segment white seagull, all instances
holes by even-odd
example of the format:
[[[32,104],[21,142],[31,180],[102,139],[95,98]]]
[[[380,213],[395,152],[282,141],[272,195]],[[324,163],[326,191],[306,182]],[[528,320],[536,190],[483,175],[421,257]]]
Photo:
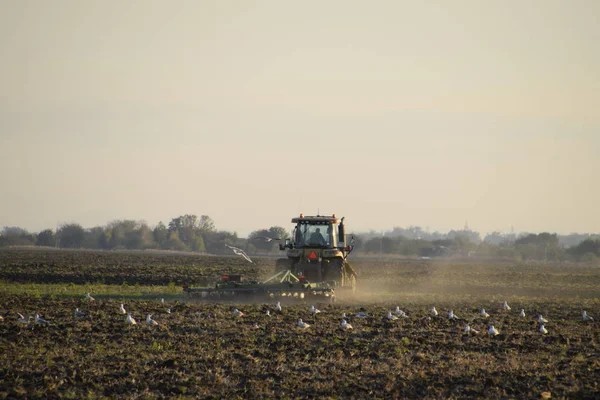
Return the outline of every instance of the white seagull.
[[[78,309],[80,308],[76,308],[74,312],[74,317],[78,318],[82,318],[86,316],[87,315],[83,312]]]
[[[125,323],[129,325],[136,325],[137,323],[133,317],[132,318],[131,314],[127,314],[127,316],[125,320]]]
[[[18,313],[19,317],[18,319],[18,323],[23,324],[28,324],[31,318],[31,317],[29,314],[26,319],[22,314]]]
[[[347,318],[345,311],[342,315],[342,318],[345,319]]]
[[[545,328],[544,324],[540,324],[538,330],[540,333],[547,334],[548,332],[549,331]]]
[[[468,325],[466,325],[464,329],[464,332],[467,333],[471,333],[471,332],[476,334],[480,332],[472,328]]]
[[[395,310],[394,311],[395,314],[401,317],[405,317],[407,316],[405,312],[398,307],[400,306],[396,306]]]
[[[538,317],[538,322],[542,324],[545,323],[546,323],[549,321],[547,320],[540,314]]]
[[[275,240],[281,240],[280,238],[276,238],[263,236],[259,236],[261,237],[256,237],[252,239],[255,240],[261,240],[267,243],[272,241]]]
[[[434,316],[437,316],[438,315],[438,311],[436,310],[435,306],[433,306],[430,311]]]
[[[493,336],[495,336],[499,334],[499,332],[492,324],[488,329],[488,333]]]
[[[510,311],[511,309],[511,308],[507,303],[507,301],[504,301],[503,305],[503,309],[507,311]]]
[[[169,307],[166,312],[167,314],[171,314],[171,311]]]
[[[310,326],[310,325],[302,321],[301,317],[297,322],[297,326],[303,329],[309,328]]]
[[[582,313],[582,317],[584,321],[593,321],[594,319],[590,316],[589,316],[585,310]]]
[[[489,316],[489,314],[484,310],[486,309],[482,308],[480,314],[483,318],[488,318]]]
[[[165,301],[164,298],[161,298],[161,303],[163,303],[164,305]]]
[[[356,318],[364,318],[369,317],[369,314],[363,311],[360,311],[360,312],[356,314]]]
[[[314,305],[312,305],[310,311],[311,313],[316,314],[321,313],[321,311],[317,309],[316,309]]]
[[[38,324],[49,324],[49,322],[47,320],[43,319],[38,315],[40,314],[35,314],[35,323]]]
[[[158,323],[154,320],[151,318],[151,314],[148,314],[146,319],[146,323],[150,325],[158,325]]]
[[[390,312],[388,311],[387,315],[386,316],[387,319],[390,320],[397,320],[398,318],[398,317],[394,315]]]
[[[270,312],[271,311],[267,309],[266,312],[266,316],[271,316]]]
[[[87,293],[85,297],[85,300],[90,301],[94,301],[95,299],[89,294],[91,293]]]
[[[524,309],[521,309],[521,310],[519,314],[520,317],[525,317],[526,315]]]
[[[341,328],[344,329],[351,329],[353,328],[351,324],[349,324],[344,318],[341,324]]]
[[[241,317],[245,314],[244,313],[240,311],[236,308],[235,310],[234,308],[233,315],[237,317]]]
[[[448,319],[460,319],[454,314],[452,309],[451,308],[448,312]]]
[[[241,256],[251,263],[253,263],[253,262],[247,254],[241,249],[225,244],[225,246],[232,250],[234,253],[235,254]]]
[[[278,301],[275,307],[278,312],[281,312],[282,311],[282,307],[280,302]]]
[[[119,313],[123,314],[127,314],[127,312],[125,308],[124,309],[124,304],[121,303],[119,309]]]

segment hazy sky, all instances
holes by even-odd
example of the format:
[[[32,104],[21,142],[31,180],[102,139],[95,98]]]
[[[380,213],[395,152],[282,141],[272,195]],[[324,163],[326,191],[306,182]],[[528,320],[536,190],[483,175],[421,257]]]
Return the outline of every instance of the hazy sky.
[[[35,231],[73,220],[88,228],[115,219],[144,219],[152,225],[185,213],[211,215],[218,227],[245,235],[253,230],[274,225],[290,226],[290,218],[299,213],[334,213],[345,216],[352,231],[414,225],[445,231],[462,227],[466,219],[472,229],[483,232],[508,231],[513,224],[517,231],[600,232],[600,1],[300,1],[39,1],[3,0],[0,9],[0,225],[19,226]]]

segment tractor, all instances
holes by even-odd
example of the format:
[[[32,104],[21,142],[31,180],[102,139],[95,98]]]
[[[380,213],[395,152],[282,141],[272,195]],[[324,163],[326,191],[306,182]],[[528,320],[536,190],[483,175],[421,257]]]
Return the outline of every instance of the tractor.
[[[279,245],[280,250],[286,252],[286,258],[281,258],[276,261],[275,272],[289,271],[294,275],[315,283],[324,283],[333,288],[350,289],[353,293],[356,289],[357,274],[348,262],[347,257],[354,248],[354,237],[347,245],[344,221],[344,217],[338,219],[334,214],[330,216],[305,216],[301,213],[300,216],[291,220],[295,226],[292,232],[292,236]]]

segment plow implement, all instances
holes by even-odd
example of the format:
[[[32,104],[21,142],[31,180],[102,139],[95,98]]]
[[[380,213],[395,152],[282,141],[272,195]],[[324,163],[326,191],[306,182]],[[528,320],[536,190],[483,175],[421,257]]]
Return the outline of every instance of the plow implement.
[[[282,302],[301,302],[305,300],[326,301],[335,301],[335,290],[326,283],[317,284],[308,282],[303,276],[297,277],[289,269],[278,273],[262,282],[249,280],[245,280],[242,275],[232,275],[224,276],[212,287],[184,287],[184,291],[189,298],[201,301],[232,301],[253,302],[275,300]]]

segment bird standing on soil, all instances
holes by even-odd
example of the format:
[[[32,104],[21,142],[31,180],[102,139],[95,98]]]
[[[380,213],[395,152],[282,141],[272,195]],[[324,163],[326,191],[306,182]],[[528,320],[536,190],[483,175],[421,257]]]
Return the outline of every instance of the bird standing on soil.
[[[282,312],[282,307],[280,302],[278,301],[275,307],[276,311],[281,312]]]
[[[240,311],[236,308],[235,308],[233,312],[233,315],[236,317],[241,317],[245,314],[244,313]]]
[[[470,327],[470,325],[466,325],[464,329],[464,332],[467,333],[472,333],[476,334],[480,332]]]
[[[151,318],[151,314],[148,314],[146,319],[146,323],[150,325],[158,325],[158,323],[154,320]]]
[[[480,314],[483,318],[488,318],[489,316],[489,315],[484,308],[482,308]]]
[[[251,263],[254,263],[246,253],[241,249],[225,244],[226,247],[230,249],[234,252],[234,254],[241,256]]]
[[[386,316],[387,319],[390,320],[397,320],[398,318],[398,317],[394,315],[390,312],[388,311],[387,315]]]
[[[438,315],[438,311],[436,310],[435,306],[433,306],[430,311],[434,316],[437,316]]]
[[[46,320],[40,317],[39,314],[35,314],[35,323],[38,324],[48,324],[50,323]]]
[[[353,329],[352,325],[348,323],[344,318],[341,324],[341,328],[344,329]]]
[[[125,323],[128,325],[136,325],[137,323],[133,317],[132,318],[131,314],[127,314],[127,316],[125,320]]]
[[[270,316],[269,317],[271,316],[270,312],[271,311],[267,309],[266,312],[266,316]]]
[[[458,320],[459,318],[454,314],[452,309],[451,308],[448,312],[448,319],[453,320]]]
[[[0,315],[0,322],[4,321],[4,317]]]
[[[548,332],[549,331],[545,328],[544,324],[540,324],[538,330],[540,333],[547,334]]]
[[[297,326],[303,329],[309,328],[310,326],[310,325],[306,323],[300,318],[299,318],[297,322]]]
[[[87,315],[83,312],[78,309],[80,308],[76,308],[74,312],[74,317],[77,318],[82,318],[86,316]]]
[[[124,309],[124,304],[121,303],[119,309],[119,313],[123,314],[127,314],[127,312],[125,308]]]
[[[495,336],[499,334],[499,332],[492,324],[488,329],[488,333],[493,336]]]
[[[21,324],[28,324],[30,321],[31,317],[29,314],[26,319],[22,314],[18,313],[19,318],[18,318],[17,322]]]
[[[590,316],[589,316],[585,310],[582,313],[582,317],[584,321],[593,321],[594,319]]]
[[[400,317],[407,317],[406,313],[397,306],[395,307],[394,313]]]
[[[524,309],[521,309],[521,310],[519,314],[520,317],[525,317],[526,315]]]
[[[511,309],[511,308],[507,303],[507,301],[504,301],[503,305],[503,309],[506,311],[510,311]]]
[[[90,301],[94,301],[95,299],[91,296],[89,292],[88,292],[85,297],[85,300]]]
[[[545,323],[546,323],[549,321],[547,320],[540,314],[538,317],[538,322],[542,324]]]
[[[169,307],[166,311],[167,314],[171,314],[171,310]]]
[[[321,311],[317,309],[316,309],[314,305],[312,305],[310,311],[312,314],[316,314],[321,313]]]

